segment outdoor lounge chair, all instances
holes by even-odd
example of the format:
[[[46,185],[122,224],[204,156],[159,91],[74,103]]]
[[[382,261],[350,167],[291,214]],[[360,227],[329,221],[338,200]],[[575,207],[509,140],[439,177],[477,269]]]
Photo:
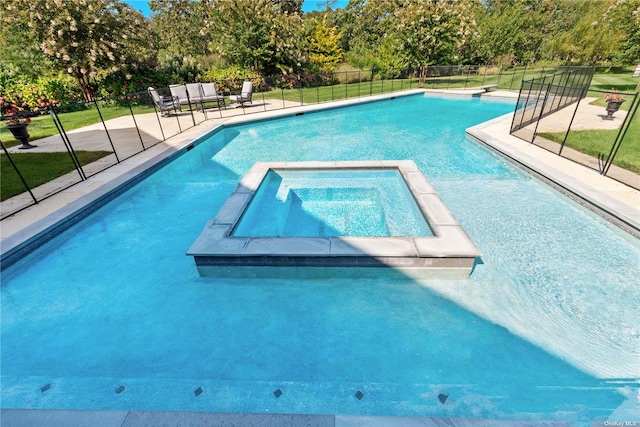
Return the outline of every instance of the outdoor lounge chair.
[[[157,90],[149,86],[148,91],[154,102],[156,106],[160,111],[162,116],[167,116],[174,112],[176,113],[181,110],[181,106],[176,97],[170,96],[160,96]]]
[[[200,94],[202,103],[215,102],[217,103],[218,108],[222,107],[226,108],[225,97],[217,93],[216,84],[214,83],[200,83]]]
[[[200,83],[186,83],[186,89],[191,105],[196,106],[199,104],[203,111],[204,110],[203,101],[202,99]]]
[[[176,98],[180,105],[188,105],[190,110],[192,105],[195,105],[196,101],[191,99],[187,91],[187,86],[183,84],[177,85],[170,85],[169,88],[173,97]]]
[[[230,98],[231,102],[239,103],[242,106],[244,106],[244,103],[252,103],[252,99],[253,83],[249,81],[245,81],[242,86],[240,94],[231,95]]]

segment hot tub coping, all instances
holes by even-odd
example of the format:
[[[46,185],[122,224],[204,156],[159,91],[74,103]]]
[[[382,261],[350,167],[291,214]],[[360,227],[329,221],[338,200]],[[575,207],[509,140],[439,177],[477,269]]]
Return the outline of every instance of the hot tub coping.
[[[187,256],[193,256],[200,273],[207,267],[234,266],[268,267],[273,266],[326,267],[387,267],[418,269],[462,269],[469,275],[476,261],[482,254],[412,160],[384,160],[380,161],[340,161],[326,162],[316,161],[294,162],[256,162],[240,181],[214,218],[207,223],[202,232],[187,252]],[[393,169],[399,171],[433,233],[433,236],[373,237],[340,236],[336,237],[241,237],[230,235],[269,170],[278,171],[346,170],[344,169]]]

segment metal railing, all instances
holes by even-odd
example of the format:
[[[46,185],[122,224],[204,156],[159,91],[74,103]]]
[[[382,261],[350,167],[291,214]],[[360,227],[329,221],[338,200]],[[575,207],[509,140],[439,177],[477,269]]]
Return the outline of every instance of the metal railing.
[[[357,70],[332,73],[279,75],[254,79],[253,103],[229,108],[197,104],[184,106],[177,114],[163,116],[147,91],[57,107],[33,113],[47,118],[35,118],[28,127],[34,144],[48,146],[46,155],[36,159],[35,153],[18,151],[13,138],[5,126],[0,126],[0,142],[2,146],[2,201],[0,205],[0,219],[10,216],[152,147],[205,121],[311,104],[419,88],[436,89],[469,88],[495,84],[499,89],[522,88],[521,82],[531,78],[543,77],[545,73],[562,74],[562,67],[535,69],[527,66],[519,67],[484,65],[461,66],[427,66],[406,70],[393,79],[382,79],[374,70]],[[547,102],[538,106],[540,117],[551,114],[559,105],[569,105],[577,96],[568,80],[546,78],[546,85],[531,86],[530,92],[543,89],[548,93]],[[243,80],[229,79],[217,82],[218,90],[227,97],[240,89]],[[57,178],[43,181],[38,170],[39,162],[56,163]],[[607,171],[624,141],[623,136],[602,164]],[[5,193],[6,181],[13,181],[14,194]],[[527,100],[518,104],[528,106],[534,96],[529,93]],[[169,88],[157,88],[162,95],[170,95]],[[9,118],[0,116],[0,122]],[[526,125],[520,132],[526,132]]]
[[[606,92],[589,89],[593,71],[590,66],[583,69],[574,68],[552,75],[523,81],[520,90],[511,126],[511,134],[561,156],[596,170],[602,175],[606,175],[635,188],[640,188],[640,181],[637,174],[632,171],[639,166],[627,163],[625,159],[616,159],[617,154],[632,145],[627,131],[633,126],[639,126],[634,118],[640,102],[638,93]],[[614,95],[624,100],[630,107],[628,113],[622,110],[614,116],[607,102],[598,102],[604,95],[609,96]],[[590,101],[596,101],[594,105],[584,101],[588,96]],[[585,132],[592,133],[591,139],[586,136]]]
[[[417,88],[417,78],[393,79],[375,79],[374,72],[348,71],[326,75],[313,75],[275,76],[255,81],[252,103],[243,103],[230,108],[204,104],[191,100],[174,114],[164,116],[147,91],[55,107],[30,113],[33,119],[28,128],[32,135],[31,142],[41,149],[20,151],[16,141],[5,127],[0,126],[0,140],[3,154],[0,158],[4,163],[2,169],[2,197],[0,219],[4,219],[89,178],[183,132],[208,120],[294,107],[301,105]],[[241,87],[243,80],[229,80],[218,84],[219,90],[226,98]],[[47,164],[39,169],[56,169],[55,178],[43,181],[38,170],[41,161]],[[170,95],[170,88],[158,88],[161,95]],[[12,116],[4,116],[1,120],[10,120]],[[11,186],[13,193],[7,193]]]

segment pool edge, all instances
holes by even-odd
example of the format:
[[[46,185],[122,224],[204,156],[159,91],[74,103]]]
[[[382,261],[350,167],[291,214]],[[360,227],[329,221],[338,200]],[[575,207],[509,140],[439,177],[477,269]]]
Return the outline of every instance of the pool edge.
[[[511,123],[513,113],[509,113],[499,117],[466,129],[466,134],[468,138],[480,144],[544,183],[555,189],[635,237],[640,239],[640,211],[636,208],[614,198],[577,178],[557,169],[541,160],[530,155],[504,141],[503,137],[516,138],[510,135],[497,135],[493,132],[487,131],[489,127],[506,123]],[[564,161],[586,170],[587,168],[564,158],[556,156],[558,160]]]

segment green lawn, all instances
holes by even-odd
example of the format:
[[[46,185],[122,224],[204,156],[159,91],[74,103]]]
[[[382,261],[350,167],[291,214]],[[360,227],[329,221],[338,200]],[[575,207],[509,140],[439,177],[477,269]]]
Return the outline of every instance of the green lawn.
[[[68,152],[42,153],[30,153],[26,152],[13,154],[11,156],[28,184],[32,189],[74,170],[75,168]],[[0,200],[4,201],[9,198],[22,193],[26,191],[25,187],[9,161],[6,155],[2,154],[0,158]],[[105,151],[77,151],[76,154],[81,164],[85,165],[112,153]]]
[[[97,109],[93,107],[84,110],[69,112],[63,112],[64,106],[57,112],[65,131],[76,129],[96,123],[100,122],[100,116]],[[31,141],[58,134],[57,129],[52,119],[48,114],[42,116],[34,117],[28,127]],[[101,115],[106,120],[131,114],[129,108],[124,106],[99,106]],[[6,147],[9,147],[22,144],[14,139],[12,134],[4,126],[0,126],[0,139]],[[151,106],[137,105],[132,107],[134,114],[154,113],[154,108]]]
[[[607,91],[613,90],[615,88],[622,92],[628,92],[630,93],[640,91],[640,79],[632,77],[633,69],[623,74],[596,73],[594,76],[591,83],[590,89],[594,90]]]
[[[309,103],[322,102],[356,97],[373,95],[412,88],[419,88],[419,80],[412,79],[377,80],[317,87],[312,88],[294,89],[275,89],[264,92],[264,97],[272,99],[283,99],[287,101]],[[260,99],[263,93],[254,94],[254,99]]]
[[[569,133],[566,143],[567,146],[596,158],[601,154],[608,155],[615,140],[618,130],[576,130]],[[640,173],[640,114],[636,114],[633,121],[629,127],[615,158],[613,164],[636,173]],[[565,133],[540,133],[540,136],[562,144]]]

